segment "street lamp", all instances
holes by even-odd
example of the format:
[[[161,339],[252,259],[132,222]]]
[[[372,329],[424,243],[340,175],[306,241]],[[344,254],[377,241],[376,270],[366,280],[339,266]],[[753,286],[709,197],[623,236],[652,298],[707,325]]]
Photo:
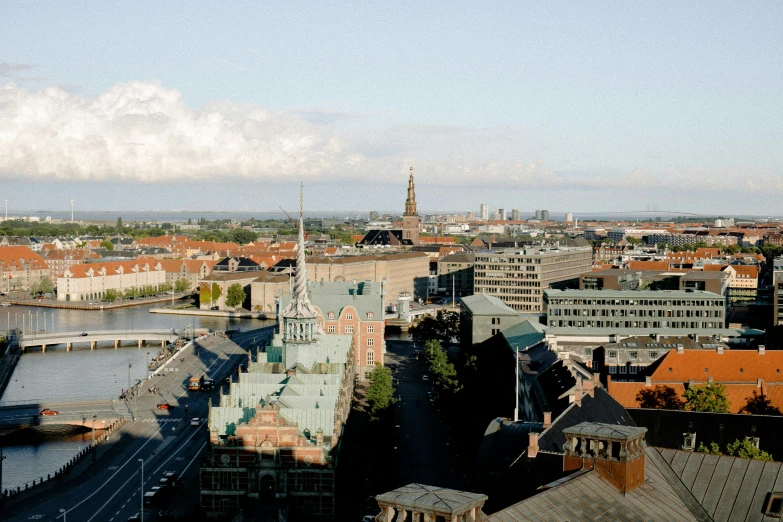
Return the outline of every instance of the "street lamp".
[[[149,360],[150,352],[146,352],[147,360],[146,358],[147,366],[147,372],[149,376]]]
[[[140,509],[141,517],[141,522],[143,522],[144,518],[144,480],[143,476],[144,470],[144,459],[137,459],[141,464],[141,480],[140,501],[141,511]]]
[[[66,522],[66,510],[61,508],[59,511],[61,513],[62,513],[63,518],[63,522]]]

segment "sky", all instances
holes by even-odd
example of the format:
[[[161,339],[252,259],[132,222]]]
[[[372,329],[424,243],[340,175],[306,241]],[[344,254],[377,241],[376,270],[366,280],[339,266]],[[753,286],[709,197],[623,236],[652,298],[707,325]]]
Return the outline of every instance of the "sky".
[[[783,2],[764,2],[406,2],[19,2],[8,0],[0,17],[0,199],[9,199],[9,214],[34,209],[76,209],[121,210],[297,210],[299,181],[305,183],[305,206],[310,210],[403,210],[410,166],[414,168],[419,211],[477,211],[480,204],[530,213],[539,208],[565,212],[612,212],[653,210],[730,215],[783,215]]]

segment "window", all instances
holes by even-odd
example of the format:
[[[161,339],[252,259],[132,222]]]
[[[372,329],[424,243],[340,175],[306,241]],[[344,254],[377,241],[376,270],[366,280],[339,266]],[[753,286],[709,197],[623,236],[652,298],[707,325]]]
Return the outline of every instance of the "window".
[[[370,320],[374,319],[374,313],[372,312],[368,312],[367,315],[367,319]]]
[[[611,358],[615,358],[619,355],[618,354],[616,350],[609,350],[608,353],[608,357]]]
[[[637,367],[636,365],[633,365],[629,366],[629,373],[632,374],[636,374],[637,372]]]
[[[345,328],[345,333],[348,334],[353,334],[354,332],[354,326],[352,325],[346,325]]]
[[[329,312],[328,315],[328,319],[334,319],[335,317],[335,313],[333,312]]]
[[[658,352],[656,351],[650,351],[649,353],[649,357],[653,359],[657,359],[658,355]]]
[[[368,325],[367,326],[367,333],[374,333],[374,325],[370,324]]]
[[[632,358],[637,358],[638,356],[638,352],[634,351],[630,351],[629,353],[629,357]]]
[[[369,365],[373,365],[374,363],[374,351],[372,350],[368,350],[366,356],[366,364]]]
[[[327,331],[330,334],[334,334],[335,332],[335,325],[329,325]]]
[[[621,374],[625,374],[627,371],[627,369],[625,365],[621,365],[620,367],[619,365],[619,373]]]
[[[374,338],[368,338],[367,341],[367,346],[374,346]]]
[[[353,314],[351,313],[347,313],[346,315],[346,319],[349,320],[353,320]]]
[[[682,450],[694,450],[695,448],[696,433],[683,433],[684,438],[684,442],[682,446]]]
[[[616,372],[616,366],[612,365],[613,366],[609,366],[608,369],[610,374],[615,374]]]

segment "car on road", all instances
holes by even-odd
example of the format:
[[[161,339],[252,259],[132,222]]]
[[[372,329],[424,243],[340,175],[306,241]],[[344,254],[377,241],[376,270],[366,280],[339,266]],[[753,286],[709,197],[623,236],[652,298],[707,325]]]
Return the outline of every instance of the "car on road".
[[[191,421],[191,426],[200,426],[201,422],[201,419],[197,417],[193,417]]]
[[[138,513],[132,516],[127,519],[127,522],[140,522],[141,518],[140,517],[140,513]]]
[[[88,333],[84,332],[83,332],[79,335],[82,336],[88,336]]]
[[[40,415],[45,416],[52,416],[59,415],[59,412],[55,410],[52,410],[48,408],[43,408],[45,409],[40,410]]]
[[[159,403],[161,404],[157,404],[157,409],[164,410],[169,410],[174,408],[174,406],[170,404],[166,403]]]
[[[210,310],[215,311],[219,310],[219,307],[218,306],[214,306],[210,308]]]

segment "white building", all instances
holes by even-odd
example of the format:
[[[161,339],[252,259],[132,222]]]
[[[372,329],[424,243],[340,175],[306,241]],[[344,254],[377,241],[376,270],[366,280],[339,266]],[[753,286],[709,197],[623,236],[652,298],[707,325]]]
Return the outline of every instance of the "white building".
[[[57,279],[57,301],[86,301],[103,299],[107,290],[115,290],[119,295],[130,289],[141,289],[149,287],[157,288],[166,283],[166,272],[158,261],[130,261],[126,262],[113,262],[75,265],[66,270],[64,276]]]
[[[480,207],[480,218],[483,220],[488,220],[489,216],[488,204],[481,204]]]

